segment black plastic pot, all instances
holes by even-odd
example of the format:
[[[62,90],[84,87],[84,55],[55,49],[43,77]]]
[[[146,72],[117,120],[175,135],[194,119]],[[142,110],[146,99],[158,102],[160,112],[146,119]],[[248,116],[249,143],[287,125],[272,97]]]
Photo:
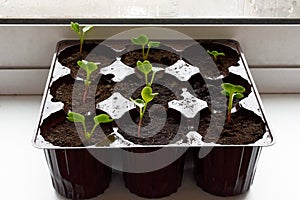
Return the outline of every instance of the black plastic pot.
[[[203,158],[199,158],[199,149],[194,149],[194,176],[198,186],[208,193],[219,196],[232,196],[239,195],[248,191],[253,182],[254,177],[258,160],[261,152],[261,147],[215,147]]]
[[[170,164],[158,170],[148,172],[144,173],[135,173],[123,172],[123,177],[125,185],[129,190],[130,192],[135,194],[141,197],[148,198],[160,198],[168,196],[176,192],[181,185],[182,181],[185,157],[185,153],[177,159],[177,160]],[[125,151],[144,154],[145,157],[147,157],[147,153],[153,151],[157,150],[157,148],[129,148]],[[123,165],[127,165],[128,168],[133,168],[135,164],[135,158],[134,153],[132,157],[128,156],[123,158]],[[168,152],[177,154],[176,148],[170,148]],[[165,158],[162,157],[157,159],[160,160]],[[152,160],[148,162],[156,162]]]
[[[103,164],[96,159],[88,150],[84,149],[48,149],[44,150],[46,158],[49,168],[54,189],[61,195],[67,198],[74,199],[86,199],[90,198],[95,197],[103,193],[108,187],[111,179],[112,169]],[[98,149],[97,151],[102,151]]]

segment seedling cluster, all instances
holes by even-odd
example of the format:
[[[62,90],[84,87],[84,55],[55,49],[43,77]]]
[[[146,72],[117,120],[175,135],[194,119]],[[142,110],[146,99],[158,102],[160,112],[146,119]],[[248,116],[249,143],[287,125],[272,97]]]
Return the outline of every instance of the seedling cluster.
[[[243,86],[231,84],[232,83],[222,83],[221,86],[224,89],[220,92],[223,94],[229,97],[228,102],[228,109],[227,118],[227,122],[230,122],[231,120],[231,112],[233,103],[233,99],[235,98],[240,99],[244,97],[245,96],[241,93],[244,93],[246,90]]]
[[[139,108],[139,112],[138,135],[139,138],[141,135],[141,131],[142,121],[148,105],[159,93],[153,93],[152,86],[157,70],[153,70],[152,64],[147,60],[149,55],[150,49],[159,47],[160,42],[154,41],[149,41],[148,36],[141,34],[137,37],[131,38],[131,42],[135,45],[141,46],[142,50],[143,61],[137,61],[136,66],[139,71],[144,74],[145,78],[145,85],[141,92],[141,98],[134,99],[130,98],[130,100]],[[101,123],[106,123],[114,121],[108,115],[104,114],[99,115],[94,117],[94,125],[93,129],[89,133],[86,129],[85,121],[85,117],[78,113],[73,112],[69,112],[67,119],[72,122],[78,122],[82,123],[84,131],[85,137],[88,141],[94,133],[96,127]],[[244,98],[245,87],[228,83],[224,83],[220,85],[223,88],[222,93],[229,97],[228,104],[227,122],[231,122],[231,112],[234,98]],[[98,67],[96,63],[85,61],[87,60],[82,60],[77,62],[78,66],[83,69],[86,73],[86,78],[84,82],[85,86],[83,98],[83,103],[87,102],[86,101],[88,90],[91,83],[90,77],[92,73],[96,71]],[[82,48],[85,34],[93,28],[93,26],[87,26],[82,28],[78,23],[71,22],[71,28],[79,35],[80,41],[80,53],[82,53]],[[211,51],[207,49],[207,53],[212,56],[214,61],[218,61],[217,60],[219,56],[225,56],[224,52],[219,52],[215,50]],[[151,75],[150,81],[149,79],[149,75]],[[147,51],[144,49],[147,48]]]
[[[135,38],[131,38],[131,42],[136,45],[140,45],[142,48],[142,53],[144,61],[137,61],[136,65],[138,70],[144,74],[145,78],[145,84],[146,86],[142,89],[141,94],[142,99],[135,99],[135,100],[131,98],[130,99],[135,105],[139,107],[140,112],[140,115],[138,127],[138,137],[140,137],[140,131],[142,123],[143,118],[147,108],[148,103],[151,102],[158,93],[153,93],[153,91],[151,87],[154,80],[155,75],[157,71],[153,70],[152,64],[147,60],[151,47],[157,48],[160,44],[160,42],[154,41],[149,41],[148,37],[146,35],[142,34]],[[149,82],[148,77],[150,73],[152,73],[150,81]],[[145,54],[145,46],[147,46],[147,51]]]

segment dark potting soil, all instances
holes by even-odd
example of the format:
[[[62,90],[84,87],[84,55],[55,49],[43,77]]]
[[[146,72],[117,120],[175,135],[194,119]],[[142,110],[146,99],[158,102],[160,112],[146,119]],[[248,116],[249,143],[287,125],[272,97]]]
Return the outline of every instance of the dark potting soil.
[[[248,144],[253,143],[262,138],[265,132],[265,124],[260,117],[251,111],[241,107],[237,112],[231,114],[231,122],[227,122],[225,113],[221,113],[217,114],[217,118],[215,121],[211,121],[211,112],[207,109],[202,110],[200,114],[200,121],[198,131],[203,137],[203,142],[214,142],[219,144],[230,145]],[[208,135],[207,131],[209,127],[209,125],[212,131],[212,134]]]
[[[192,65],[199,67],[201,73],[204,78],[216,79],[222,75],[227,76],[229,72],[229,67],[234,66],[238,66],[239,56],[238,52],[233,49],[233,48],[217,43],[208,43],[204,42],[199,45],[194,45],[185,49],[183,52],[183,59],[185,60]],[[222,52],[226,55],[224,56],[218,56],[216,61],[213,60],[212,56],[210,56],[207,52],[207,50],[214,51],[212,50],[217,50],[218,52]]]
[[[113,75],[101,75],[100,79],[97,86],[93,83],[89,86],[87,98],[85,103],[83,103],[83,96],[85,88],[84,82],[80,80],[75,80],[69,75],[60,78],[53,83],[50,88],[50,93],[53,97],[52,101],[56,102],[60,102],[64,103],[64,109],[67,113],[70,109],[79,113],[85,114],[89,111],[95,111],[95,104],[106,99],[112,95],[115,83],[112,79]],[[76,87],[73,86],[76,85]]]
[[[174,138],[178,131],[181,119],[181,115],[178,111],[168,108],[168,102],[177,99],[174,93],[166,87],[158,84],[153,84],[152,86],[153,92],[157,92],[161,94],[161,96],[157,96],[148,104],[147,109],[143,118],[141,132],[141,137],[138,137],[139,109],[134,109],[124,115],[120,119],[116,120],[116,124],[119,128],[118,130],[120,134],[122,134],[124,138],[136,144],[150,145],[161,144],[169,144],[172,139]],[[133,92],[132,99],[141,98],[140,94],[143,86]]]
[[[177,99],[181,98],[182,90],[182,88],[186,88],[192,95],[194,93],[193,89],[190,84],[190,83],[184,81],[180,81],[175,77],[171,75],[165,73],[161,71],[156,73],[153,84],[153,87],[157,87],[154,85],[162,85],[167,88],[168,88],[168,92],[165,94],[162,92],[158,91],[159,94],[162,95],[168,96],[170,92],[171,92],[173,96],[177,97]],[[140,72],[136,70],[136,73],[128,76],[123,80],[122,81],[115,84],[115,86],[114,91],[117,92],[121,93],[124,97],[128,98],[133,97],[135,98],[134,94],[140,94],[140,93],[142,89],[145,84],[145,80],[144,75]]]
[[[58,62],[62,64],[62,65],[71,69],[71,76],[74,78],[78,77],[83,78],[87,77],[86,76],[86,72],[80,68],[76,63],[80,60],[86,60],[90,62],[94,62],[98,64],[99,67],[97,71],[94,72],[91,76],[91,80],[94,80],[98,75],[100,71],[100,69],[109,65],[115,60],[115,56],[116,52],[114,52],[111,48],[101,45],[100,46],[98,42],[94,42],[88,41],[83,44],[83,49],[82,53],[79,53],[80,45],[73,45],[62,50],[58,55]]]
[[[220,104],[218,100],[226,98],[221,93],[221,86],[214,84],[214,80],[203,79],[200,74],[194,75],[188,82],[180,81],[176,78],[168,74],[162,72],[158,72],[152,85],[153,91],[160,93],[147,105],[147,110],[144,116],[141,131],[141,137],[137,137],[137,132],[139,120],[139,109],[134,109],[128,112],[120,119],[115,120],[113,123],[101,124],[101,127],[107,136],[113,132],[112,127],[118,126],[119,132],[128,140],[136,144],[151,145],[158,145],[169,144],[171,140],[176,141],[181,139],[185,140],[185,136],[188,132],[187,127],[182,128],[180,125],[182,119],[180,112],[168,108],[168,102],[175,99],[180,100],[181,88],[188,88],[188,91],[197,97],[207,102],[210,109],[212,104],[216,105],[216,109],[226,110],[227,104]],[[84,86],[83,81],[76,80],[79,83],[74,87],[75,80],[70,75],[61,78],[54,82],[50,88],[50,92],[53,96],[53,101],[62,101],[65,105],[65,113],[70,110],[84,114],[95,109],[95,104],[104,100],[111,96],[113,92],[119,92],[126,98],[141,98],[140,94],[144,84],[144,76],[136,69],[136,73],[126,77],[123,81],[116,83],[112,81],[113,75],[102,75],[100,80],[97,86],[90,86],[87,100],[85,104],[82,104],[82,98],[84,90]],[[245,144],[252,143],[261,138],[265,131],[265,125],[263,121],[251,111],[246,112],[242,107],[238,112],[232,114],[232,123],[225,123],[225,128],[219,127],[220,121],[212,126],[218,130],[222,130],[222,134],[217,143],[224,144]],[[80,129],[80,125],[75,127],[74,124],[65,119],[50,128],[42,134],[47,141],[59,146],[78,146],[82,145],[81,139],[78,135],[76,127]],[[251,91],[251,87],[248,81],[237,75],[228,73],[228,67],[236,64],[239,58],[236,52],[229,47],[224,48],[217,45],[213,44],[214,49],[208,50],[216,50],[224,52],[226,56],[217,62],[218,68],[221,66],[221,73],[227,75],[222,81],[244,86],[246,88],[245,97],[249,95]],[[172,65],[180,59],[180,56],[175,53],[164,50],[151,49],[148,60],[156,66],[164,67]],[[126,64],[135,68],[137,60],[143,60],[141,50],[135,50],[126,53],[121,56],[121,60]],[[209,109],[205,109],[201,114],[199,129],[200,134],[205,136],[207,127],[210,121],[210,113]],[[61,61],[68,65],[73,62],[73,76],[78,70],[78,66],[74,66],[75,60],[81,55],[73,56],[77,53],[69,55],[67,59]],[[202,64],[208,63],[212,60],[205,50],[202,55],[207,59],[202,59]],[[100,139],[95,135],[89,144],[96,144],[103,139],[103,133]],[[216,99],[211,99],[210,92],[218,94]],[[61,131],[67,133],[65,137],[56,135]],[[209,136],[205,142],[212,141],[216,136]],[[204,48],[211,48],[210,44],[203,44]],[[220,115],[219,120],[225,120],[224,115]],[[201,67],[207,68],[207,66],[200,65],[201,75],[203,71]],[[76,98],[72,98],[72,93],[76,94]],[[225,57],[229,57],[234,56],[226,61]],[[237,104],[239,100],[235,100],[234,104]],[[95,58],[99,58],[95,53]],[[93,78],[97,80],[98,76]]]
[[[173,53],[173,52],[162,49],[150,49],[150,51],[148,57],[147,61],[148,60],[157,67],[161,67],[165,68],[166,66],[170,66],[177,62],[180,58],[181,57],[177,54]],[[137,60],[138,61],[144,61],[142,51],[141,49],[137,49],[139,50],[130,51],[126,53],[121,56],[121,61],[125,64],[131,67],[136,67]]]
[[[220,92],[223,90],[220,85],[222,84],[220,83],[230,83],[243,86],[246,90],[243,94],[244,94],[244,98],[238,99],[234,98],[233,103],[233,107],[238,104],[241,100],[247,97],[251,92],[251,86],[248,81],[241,77],[241,76],[231,73],[229,73],[226,77],[221,80],[203,80],[202,76],[199,73],[194,75],[189,79],[189,82],[194,91],[196,97],[207,102],[209,108],[211,108],[218,111],[226,110],[227,109],[228,101],[228,97],[226,97]]]
[[[228,69],[229,67],[234,66],[239,66],[238,62],[240,57],[237,51],[227,46],[218,43],[214,43],[208,42],[210,43],[202,42],[201,45],[205,50],[213,51],[215,50],[219,52],[222,52],[226,55],[224,56],[218,56],[216,61],[214,61],[221,73],[225,76],[227,76],[229,72]],[[211,58],[213,58],[212,55]]]
[[[53,114],[45,120],[41,126],[41,134],[45,140],[56,146],[67,147],[76,147],[92,145],[106,141],[110,138],[105,137],[112,132],[108,133],[99,126],[96,128],[94,133],[90,140],[86,141],[84,135],[83,126],[79,123],[74,123],[67,120],[66,117],[67,116],[65,112],[61,110]],[[87,130],[91,130],[93,126],[93,115],[86,117],[86,122]]]

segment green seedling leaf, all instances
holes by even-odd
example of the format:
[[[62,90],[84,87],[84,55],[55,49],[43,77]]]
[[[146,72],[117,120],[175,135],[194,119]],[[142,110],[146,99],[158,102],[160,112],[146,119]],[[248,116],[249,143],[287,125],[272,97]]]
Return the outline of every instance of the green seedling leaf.
[[[214,60],[216,61],[218,56],[224,56],[226,55],[222,52],[219,52],[215,50],[211,51],[207,50],[207,52],[208,54],[213,56]]]
[[[115,119],[111,119],[107,114],[102,114],[98,115],[94,117],[94,121],[95,125],[97,125],[101,123],[108,123],[113,121]]]
[[[221,85],[221,86],[223,89],[222,93],[227,95],[241,93],[245,92],[246,90],[243,86],[239,85],[235,85],[230,83],[224,83],[222,84]],[[223,93],[224,90],[227,93]]]
[[[145,87],[144,87],[141,93],[141,95],[143,99],[145,102],[146,103],[147,103],[153,100],[156,95],[158,95],[158,93],[152,93],[152,88],[148,86],[147,86]]]
[[[138,36],[138,39],[141,45],[145,46],[148,42],[149,41],[147,36],[143,34],[142,34]]]
[[[80,61],[77,61],[78,66],[87,72],[88,72],[87,64],[88,62],[84,60]]]
[[[82,31],[84,32],[82,33],[87,33],[88,32],[92,29],[93,29],[94,26],[86,26],[84,27],[83,27]]]
[[[97,70],[98,68],[97,64],[96,64],[92,62],[87,62],[86,64],[87,68],[87,72],[91,73],[90,74]]]
[[[85,117],[82,115],[78,113],[73,112],[69,112],[67,115],[67,119],[72,122],[78,122],[85,123]]]
[[[240,99],[244,97],[244,95],[240,93],[237,93],[233,96],[236,98]]]
[[[246,90],[243,86],[237,85],[235,86],[234,87],[234,91],[240,93],[242,93],[246,91]]]
[[[145,46],[148,42],[149,41],[147,36],[143,34],[140,35],[136,38],[132,37],[134,38],[131,38],[131,42],[136,45],[138,45]]]
[[[144,100],[140,99],[136,99],[134,100],[131,98],[129,99],[137,106],[141,109],[142,108],[146,105],[145,104]]]
[[[224,90],[223,90],[220,92],[226,96],[229,96],[230,95],[229,92],[228,92]]]
[[[150,47],[156,48],[160,46],[160,42],[153,41],[149,41],[148,46],[148,48],[152,48]]]
[[[137,61],[137,67],[140,71],[146,75],[150,73],[152,70],[152,64],[148,61],[146,60],[142,62],[141,61]]]
[[[138,38],[131,38],[131,42],[136,45],[141,45],[141,44]]]
[[[229,93],[231,93],[229,92],[234,90],[234,85],[229,83],[224,83],[220,85],[222,86],[221,87],[226,91]]]
[[[219,52],[215,50],[211,51],[207,50],[207,52],[211,55],[224,56],[226,55],[222,52]]]
[[[75,22],[71,22],[71,29],[77,33],[80,34],[79,24],[77,22],[73,23]]]
[[[83,60],[82,61],[78,61],[77,64],[78,64],[80,68],[84,69],[88,74],[91,74],[98,69],[98,68],[97,64],[93,63],[94,62],[90,62]]]

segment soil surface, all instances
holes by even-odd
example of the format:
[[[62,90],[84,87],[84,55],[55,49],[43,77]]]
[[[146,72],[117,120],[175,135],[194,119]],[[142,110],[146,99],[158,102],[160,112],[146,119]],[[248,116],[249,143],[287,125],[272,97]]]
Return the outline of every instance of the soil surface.
[[[209,108],[218,111],[226,110],[227,109],[228,101],[228,97],[227,97],[221,93],[222,89],[220,86],[221,83],[230,83],[243,86],[246,90],[243,94],[244,94],[244,98],[238,99],[234,98],[233,103],[233,107],[238,104],[241,100],[247,97],[248,97],[251,92],[251,85],[248,83],[249,82],[240,76],[232,73],[229,73],[226,77],[219,81],[220,80],[203,80],[202,76],[198,73],[193,76],[189,79],[189,82],[194,91],[196,97],[203,100],[207,102]]]
[[[53,114],[45,120],[41,126],[41,134],[45,140],[56,146],[67,147],[74,147],[87,146],[99,143],[103,143],[109,139],[105,136],[111,133],[105,132],[99,125],[95,130],[95,131],[90,140],[86,140],[84,135],[83,126],[79,123],[74,123],[67,120],[66,117],[67,116],[65,112],[61,110]],[[93,126],[93,115],[86,117],[86,122],[87,130],[91,130]]]
[[[113,75],[102,75],[96,79],[100,80],[96,86],[93,82],[88,88],[88,93],[85,104],[83,101],[83,97],[85,89],[84,81],[76,80],[76,81],[69,75],[60,78],[53,83],[50,88],[50,93],[53,97],[52,101],[56,102],[60,101],[60,102],[64,103],[64,109],[67,113],[70,110],[72,110],[85,115],[89,111],[95,111],[95,104],[102,101],[106,99],[112,95],[115,83],[112,79]],[[76,87],[73,86],[76,85]]]
[[[114,52],[111,48],[104,46],[98,44],[100,43],[96,42],[92,42],[88,41],[83,44],[83,49],[82,53],[79,53],[80,45],[75,45],[68,47],[61,51],[58,55],[58,62],[64,66],[65,66],[71,69],[71,76],[74,78],[79,77],[85,79],[86,77],[86,72],[80,68],[76,63],[80,60],[86,60],[90,62],[93,62],[98,63],[99,68],[91,76],[91,80],[94,80],[99,75],[100,69],[109,65],[115,60],[115,56],[116,52]]]
[[[260,117],[253,112],[244,108],[240,108],[239,110],[231,115],[231,120],[229,123],[226,119],[226,114],[222,113],[216,114],[218,119],[213,122],[211,120],[211,112],[207,109],[202,110],[200,114],[200,121],[198,131],[203,137],[203,142],[214,142],[220,144],[232,145],[233,144],[237,145],[242,144],[249,144],[253,143],[262,138],[265,132],[265,124]],[[212,131],[213,130],[209,136],[207,131],[209,124]]]
[[[128,113],[123,116],[118,120],[116,120],[116,125],[119,126],[119,131],[124,137],[124,138],[129,140],[136,144],[152,145],[157,144],[167,144],[174,138],[178,131],[179,126],[181,119],[181,114],[177,111],[172,109],[168,109],[168,102],[177,99],[175,95],[172,91],[165,87],[157,84],[152,85],[153,92],[157,92],[162,95],[156,97],[148,104],[147,109],[143,118],[141,132],[141,137],[138,136],[139,110],[137,109],[132,110]],[[143,86],[141,86],[132,94],[132,99],[141,98],[140,94]],[[159,104],[160,106],[154,105]]]
[[[208,103],[209,108],[201,111],[201,118],[199,124],[199,133],[204,137],[211,118],[211,105],[214,105],[213,109],[219,111],[226,111],[227,107],[227,100],[225,96],[221,94],[220,80],[203,79],[201,75],[214,75],[208,66],[215,65],[206,51],[202,49],[201,53],[203,55],[192,57],[193,61],[199,64],[201,73],[191,77],[189,81],[180,81],[171,75],[160,72],[156,74],[154,82],[152,86],[154,92],[160,93],[147,105],[147,110],[143,118],[140,138],[137,134],[139,119],[139,112],[138,108],[129,111],[125,115],[111,123],[101,125],[96,132],[102,132],[101,127],[106,135],[113,133],[112,127],[119,127],[119,132],[126,139],[136,144],[151,145],[160,145],[169,144],[171,140],[175,142],[181,139],[185,140],[188,132],[187,127],[180,126],[181,122],[185,123],[186,119],[178,111],[168,108],[168,102],[175,99],[181,99],[182,88],[186,88],[192,94]],[[104,75],[94,74],[93,81],[89,88],[86,103],[83,103],[83,94],[85,90],[85,86],[82,80],[74,80],[74,77],[80,76],[81,70],[78,71],[78,67],[75,60],[81,59],[97,45],[95,42],[84,46],[84,52],[81,56],[76,51],[76,45],[66,51],[66,49],[59,54],[58,60],[64,65],[68,67],[72,70],[72,74],[62,77],[54,82],[50,88],[50,92],[53,97],[52,101],[59,101],[65,103],[64,112],[54,115],[45,120],[42,126],[42,136],[48,141],[57,146],[82,146],[83,132],[81,125],[76,122],[76,126],[65,118],[68,111],[71,110],[86,115],[90,112],[95,112],[96,104],[108,98],[115,92],[119,92],[126,98],[141,98],[140,94],[145,84],[144,75],[137,70],[136,73],[129,76],[119,83],[112,81],[113,75]],[[253,143],[262,137],[265,132],[265,125],[261,118],[250,111],[242,108],[237,112],[232,114],[232,121],[229,123],[225,122],[225,114],[219,114],[217,122],[213,122],[212,127],[216,130],[223,130],[219,139],[216,135],[205,136],[205,142],[210,142],[216,139],[218,144],[246,144]],[[237,75],[228,73],[228,67],[236,65],[239,58],[238,52],[229,47],[215,43],[202,43],[201,45],[206,49],[224,52],[226,56],[220,56],[216,63],[220,69],[220,73],[226,76],[222,81],[244,86],[246,88],[245,97],[249,95],[251,91],[251,86],[248,81]],[[152,63],[158,63],[153,66],[165,67],[172,65],[180,59],[180,56],[173,52],[169,52],[165,50],[151,49],[148,60]],[[126,53],[121,56],[121,60],[126,64],[134,68],[138,60],[143,60],[141,50],[135,50]],[[96,144],[105,139],[105,135],[96,133],[87,144]],[[90,55],[97,63],[102,57],[100,52],[95,51]],[[106,61],[101,62],[109,64],[114,60],[105,54]],[[194,46],[188,48],[182,55],[187,55],[186,52],[192,52]],[[93,126],[93,119],[91,118],[88,123],[89,127]],[[240,100],[234,99],[234,105],[237,105]],[[213,93],[216,98],[212,99],[210,93]]]
[[[177,54],[170,51],[167,51],[163,49],[150,49],[147,61],[148,60],[157,67],[161,67],[165,68],[166,66],[170,66],[177,62],[180,58],[181,57]],[[126,53],[121,56],[121,61],[125,64],[134,68],[136,65],[137,61],[144,61],[142,51],[141,49],[137,49],[139,50],[130,51]]]
[[[194,45],[184,50],[183,55],[183,59],[185,60],[192,65],[200,67],[200,71],[203,77],[206,78],[212,79],[216,79],[222,75],[227,76],[229,72],[229,67],[234,66],[238,66],[239,57],[240,57],[237,51],[236,51],[230,47],[217,43],[206,43],[204,42],[200,44],[202,45]],[[223,52],[226,56],[218,56],[216,61],[214,61],[213,57],[208,54],[207,50],[213,51],[215,50],[219,52]]]

